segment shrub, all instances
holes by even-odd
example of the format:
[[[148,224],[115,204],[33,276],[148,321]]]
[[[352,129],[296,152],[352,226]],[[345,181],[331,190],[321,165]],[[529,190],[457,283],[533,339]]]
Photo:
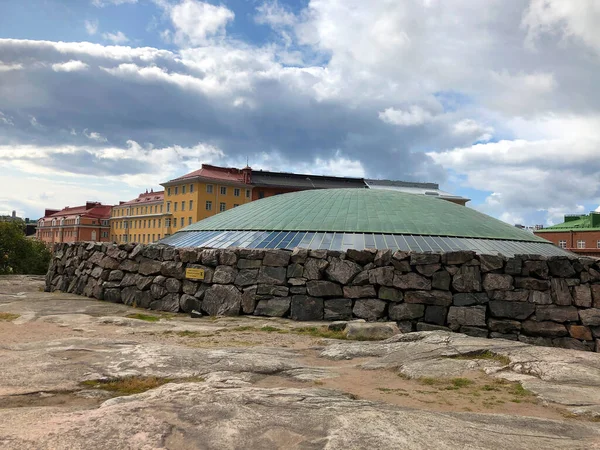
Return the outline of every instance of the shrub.
[[[51,258],[51,253],[43,242],[25,236],[23,223],[18,221],[12,221],[10,222],[0,222],[0,274],[45,274],[48,268]]]

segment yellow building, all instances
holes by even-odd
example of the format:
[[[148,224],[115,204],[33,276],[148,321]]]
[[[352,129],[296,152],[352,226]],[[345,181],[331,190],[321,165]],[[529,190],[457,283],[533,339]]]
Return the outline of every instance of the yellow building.
[[[164,188],[164,209],[166,213],[171,214],[171,225],[172,233],[193,223],[218,213],[252,201],[252,189],[250,183],[251,168],[240,169],[219,167],[203,164],[201,169],[161,184]]]
[[[151,243],[171,234],[171,214],[167,212],[164,203],[164,191],[148,192],[146,191],[133,200],[126,202],[120,202],[120,204],[113,207],[111,213],[111,241],[119,243],[126,243],[130,242],[141,243]]]

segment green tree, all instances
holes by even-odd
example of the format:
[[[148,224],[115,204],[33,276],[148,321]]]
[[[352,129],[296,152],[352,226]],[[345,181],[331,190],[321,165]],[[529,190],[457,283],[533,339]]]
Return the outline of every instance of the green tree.
[[[9,221],[7,222],[0,222],[0,274],[45,274],[48,268],[51,258],[51,253],[43,242],[25,236],[24,225],[21,221]]]

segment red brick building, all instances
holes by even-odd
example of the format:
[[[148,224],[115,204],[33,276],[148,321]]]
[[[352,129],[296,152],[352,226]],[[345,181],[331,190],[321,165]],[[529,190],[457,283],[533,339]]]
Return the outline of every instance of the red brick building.
[[[111,206],[102,204],[98,202],[88,202],[84,205],[75,207],[66,207],[61,210],[46,209],[43,218],[39,219],[36,234],[37,238],[49,244],[58,243],[84,241],[110,242],[110,226]]]
[[[534,231],[534,234],[550,241],[560,247],[581,255],[600,257],[600,212],[591,212],[586,215],[565,215],[563,223]]]

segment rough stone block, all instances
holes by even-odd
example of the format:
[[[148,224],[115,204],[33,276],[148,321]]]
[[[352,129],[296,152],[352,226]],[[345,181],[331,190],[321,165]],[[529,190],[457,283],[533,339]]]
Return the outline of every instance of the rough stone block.
[[[569,334],[572,338],[589,341],[593,340],[592,332],[589,327],[584,326],[580,325],[569,325],[567,326]]]
[[[501,320],[490,318],[487,323],[488,328],[492,331],[504,334],[517,333],[521,330],[521,322],[514,320]]]
[[[575,322],[579,320],[578,308],[571,306],[554,306],[556,305],[544,306],[536,306],[536,320],[541,321],[552,321],[561,323],[564,322]]]
[[[567,283],[565,279],[559,278],[551,278],[551,292],[552,298],[554,303],[558,305],[568,306],[572,304],[573,300]]]
[[[219,251],[215,249],[203,249],[202,252],[201,256],[201,260],[202,264],[208,266],[212,267],[216,267],[218,264],[218,253]]]
[[[286,274],[287,278],[301,278],[303,275],[304,270],[304,266],[302,264],[296,263],[292,263],[287,267],[287,271]]]
[[[201,262],[201,250],[194,248],[179,248],[179,257],[182,263],[197,263]]]
[[[288,280],[288,284],[291,286],[305,286],[307,280],[303,278],[289,278]]]
[[[549,291],[531,291],[528,300],[528,302],[541,305],[549,305],[552,303],[552,299]]]
[[[406,273],[411,272],[412,268],[409,262],[409,260],[405,260],[399,261],[395,259],[392,259],[392,264],[394,268],[397,272]]]
[[[346,324],[345,333],[347,340],[382,340],[387,339],[395,335],[401,333],[396,323],[392,322],[368,323],[350,322]]]
[[[394,274],[394,269],[391,267],[378,267],[368,271],[369,281],[370,284],[376,284],[382,286],[393,286]]]
[[[344,285],[349,283],[356,275],[362,271],[362,267],[356,263],[348,260],[342,260],[338,258],[332,258],[328,266],[325,271],[328,279]]]
[[[196,292],[198,288],[198,283],[194,281],[190,280],[184,280],[182,285],[182,289],[183,293],[193,296]],[[188,312],[190,311],[185,311]]]
[[[569,278],[577,275],[571,263],[568,258],[564,257],[557,257],[555,258],[550,258],[547,262],[550,274],[554,277],[565,278]]]
[[[304,321],[317,320],[322,320],[324,315],[324,304],[323,299],[304,295],[293,295],[291,301],[291,312],[290,317],[294,320]]]
[[[586,343],[570,337],[563,337],[557,338],[552,339],[552,345],[555,347],[559,347],[573,350],[586,351],[590,351],[591,349]]]
[[[245,314],[253,314],[256,306],[257,296],[257,286],[251,286],[243,290],[241,303],[242,313]]]
[[[242,258],[250,260],[262,260],[264,256],[264,250],[258,249],[241,248],[237,250],[239,258]]]
[[[218,284],[232,284],[236,279],[238,273],[237,269],[231,266],[225,265],[220,265],[216,267],[216,268],[213,274],[212,282]]]
[[[309,280],[318,280],[322,279],[324,270],[326,269],[329,264],[325,259],[308,258],[304,266],[304,270],[303,277]]]
[[[518,335],[514,334],[505,334],[497,332],[491,332],[489,336],[490,338],[495,339],[501,339],[517,341],[518,339]]]
[[[328,251],[323,249],[317,249],[315,250],[309,250],[309,257],[311,258],[322,259],[326,259],[328,254]]]
[[[150,309],[171,312],[179,312],[179,302],[180,296],[176,293],[170,293],[164,297],[159,300],[152,300],[149,306]]]
[[[150,289],[151,296],[155,299],[159,299],[163,297],[168,293],[167,289],[163,286],[157,284],[153,284]]]
[[[384,286],[381,286],[379,289],[378,297],[383,300],[394,302],[401,302],[403,299],[403,293],[397,289]]]
[[[548,266],[546,261],[540,260],[528,260],[523,263],[522,274],[525,277],[536,277],[544,279],[548,278],[549,272]]]
[[[286,315],[290,308],[291,300],[289,297],[276,297],[278,298],[271,299],[259,300],[254,311],[254,315],[265,316],[278,317],[282,317]]]
[[[427,277],[430,277],[441,268],[441,264],[430,264],[426,265],[418,265],[415,267],[417,272]]]
[[[295,247],[292,252],[290,259],[292,263],[303,264],[305,263],[308,257],[308,249],[306,249]]]
[[[441,262],[446,265],[460,265],[470,261],[475,257],[475,252],[471,251],[454,251],[452,252],[448,252],[441,255]]]
[[[227,285],[213,285],[205,292],[202,304],[202,309],[211,316],[217,316],[221,315],[230,316],[235,316],[240,314],[242,296],[240,292],[235,286]]]
[[[257,269],[261,267],[262,265],[262,260],[256,260],[240,259],[237,261],[237,265],[238,269]]]
[[[429,290],[432,288],[432,284],[431,280],[413,272],[405,274],[395,274],[393,278],[393,286],[399,289],[407,290],[405,289]]]
[[[462,307],[450,306],[448,313],[447,321],[450,325],[471,326],[477,327],[480,326],[486,327],[486,306],[472,306]]]
[[[479,255],[480,267],[481,272],[484,273],[503,269],[504,265],[504,257],[497,255]]]
[[[434,290],[430,291],[410,291],[405,293],[404,297],[405,303],[411,303],[440,306],[450,306],[452,303],[452,294],[448,291],[441,291]]]
[[[499,290],[506,291],[513,289],[513,278],[511,275],[492,273],[486,273],[483,277],[483,289],[487,291]]]
[[[289,289],[289,293],[293,295],[303,295],[307,294],[307,291],[306,286],[291,286]]]
[[[352,300],[343,298],[345,299],[332,299],[324,300],[324,320],[347,320],[352,318]]]
[[[355,301],[353,310],[353,314],[357,317],[362,318],[368,321],[374,321],[384,316],[387,303],[381,300],[375,299],[359,299]]]
[[[175,278],[168,278],[165,283],[165,287],[168,292],[173,293],[177,293],[180,291],[181,287],[181,282]]]
[[[419,331],[453,331],[450,328],[443,326],[432,324],[422,322],[418,322],[416,326],[416,330]]]
[[[202,302],[195,297],[187,294],[183,294],[180,299],[180,308],[183,312],[190,313],[195,310],[200,311]]]
[[[156,275],[161,273],[161,262],[159,261],[151,260],[146,258],[142,258],[139,265],[138,273],[142,275]]]
[[[461,326],[459,330],[459,332],[467,335],[472,337],[487,338],[489,333],[488,329],[469,326]]]
[[[592,296],[591,291],[589,285],[581,285],[573,287],[573,302],[576,306],[588,308],[592,306]]]
[[[433,253],[411,253],[410,256],[410,265],[424,265],[435,264],[440,262],[440,255]]]
[[[516,288],[521,289],[525,289],[543,291],[550,289],[550,282],[547,280],[540,280],[532,278],[515,277],[514,282]]]
[[[362,265],[368,264],[373,262],[376,255],[376,252],[369,249],[362,250],[348,249],[346,252],[346,257],[350,260]]]
[[[453,295],[452,304],[455,306],[465,306],[487,304],[489,301],[489,296],[485,293],[458,293]]]
[[[350,299],[365,298],[372,298],[376,296],[375,288],[371,285],[366,285],[362,286],[343,286],[343,296]]]
[[[284,250],[266,250],[262,262],[264,266],[281,267],[286,267],[289,263],[291,255],[291,252]]]
[[[383,250],[378,250],[375,257],[373,261],[374,264],[379,267],[386,266],[390,264],[392,260],[392,250],[388,249],[381,249]]]
[[[236,253],[232,250],[222,249],[224,250],[221,250],[218,256],[218,261],[220,265],[232,266],[236,266],[238,258]]]
[[[530,294],[530,290],[518,289],[513,291],[493,291],[489,292],[490,298],[491,300],[512,301],[520,302],[524,302],[528,301]]]
[[[144,291],[149,290],[153,282],[153,278],[155,278],[151,276],[149,277],[138,276],[137,280],[136,281],[136,287],[140,290]]]
[[[600,308],[600,285],[596,284],[590,286],[591,291],[592,295],[592,306],[595,308]]]
[[[477,292],[481,291],[481,278],[479,266],[469,266],[463,265],[453,277],[452,283],[453,288],[458,292]]]
[[[525,320],[535,312],[535,305],[531,303],[499,301],[490,301],[489,304],[491,315],[495,317],[521,320]]]
[[[259,269],[241,269],[237,274],[233,284],[240,286],[248,286],[256,283],[258,279]]]
[[[259,273],[257,281],[259,284],[263,284],[286,285],[286,267],[270,267],[264,266],[259,269]]]
[[[171,277],[176,278],[180,280],[184,278],[184,270],[182,262],[168,261],[164,261],[161,265],[160,273],[166,277]],[[141,263],[140,266],[141,268]]]
[[[446,270],[442,270],[437,272],[433,273],[431,283],[432,289],[443,290],[449,290],[451,282],[451,276]]]
[[[318,280],[307,281],[307,291],[309,295],[316,297],[342,297],[343,294],[342,287],[334,282]]]
[[[289,288],[285,286],[273,285],[269,285],[259,284],[257,288],[257,294],[260,295],[274,296],[283,297],[287,297],[289,293]]]
[[[587,326],[600,326],[600,309],[592,308],[594,309],[587,309],[579,311],[579,316],[582,323]]]
[[[534,336],[551,337],[557,337],[568,336],[568,332],[565,326],[561,324],[554,322],[549,321],[539,322],[534,321],[530,320],[527,320],[522,323],[522,332],[528,335]]]
[[[445,325],[446,321],[446,317],[448,313],[448,308],[442,306],[428,305],[425,309],[424,321],[428,323],[433,323],[439,325]]]

